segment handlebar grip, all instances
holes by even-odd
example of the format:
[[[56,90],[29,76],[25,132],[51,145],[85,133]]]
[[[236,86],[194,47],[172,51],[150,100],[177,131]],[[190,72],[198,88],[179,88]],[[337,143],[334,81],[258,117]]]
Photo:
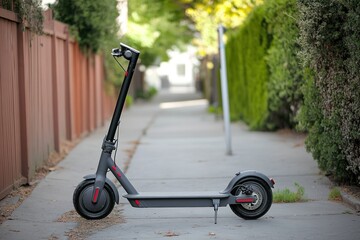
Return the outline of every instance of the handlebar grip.
[[[116,57],[120,57],[122,54],[119,48],[113,48],[111,53],[112,55],[112,56]]]

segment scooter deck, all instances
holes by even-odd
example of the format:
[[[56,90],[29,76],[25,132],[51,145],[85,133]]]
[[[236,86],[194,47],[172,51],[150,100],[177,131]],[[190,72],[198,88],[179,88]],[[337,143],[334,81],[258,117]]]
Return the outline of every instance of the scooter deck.
[[[227,194],[216,192],[160,192],[143,192],[145,193],[133,194],[128,194],[123,196],[128,199],[130,203],[133,207],[141,208],[174,207],[214,207],[214,200],[219,201],[219,206],[227,206],[227,199],[229,198],[229,194]]]

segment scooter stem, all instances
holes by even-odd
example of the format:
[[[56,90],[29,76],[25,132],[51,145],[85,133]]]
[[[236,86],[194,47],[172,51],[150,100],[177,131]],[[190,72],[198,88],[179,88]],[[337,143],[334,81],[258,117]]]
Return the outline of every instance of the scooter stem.
[[[116,131],[117,126],[119,122],[126,98],[129,88],[131,81],[136,65],[140,52],[122,43],[120,43],[121,48],[120,51],[119,56],[123,56],[125,59],[129,61],[129,63],[124,78],[119,95],[116,105],[115,109],[106,138],[107,141],[113,142]]]

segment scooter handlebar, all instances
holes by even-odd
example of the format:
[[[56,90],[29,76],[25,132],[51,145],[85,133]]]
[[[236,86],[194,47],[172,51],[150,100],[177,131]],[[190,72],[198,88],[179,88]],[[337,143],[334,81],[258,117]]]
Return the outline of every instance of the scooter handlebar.
[[[126,45],[122,43],[120,43],[120,49],[118,48],[113,48],[111,54],[115,57],[119,57],[123,56],[126,59],[130,61],[130,59],[131,61],[133,56],[136,56],[136,59],[140,53],[139,51]]]

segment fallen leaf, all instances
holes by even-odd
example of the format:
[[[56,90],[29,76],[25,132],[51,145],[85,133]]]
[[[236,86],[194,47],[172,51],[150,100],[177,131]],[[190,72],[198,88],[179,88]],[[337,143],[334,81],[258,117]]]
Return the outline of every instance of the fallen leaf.
[[[171,231],[167,231],[169,232],[166,232],[164,236],[167,237],[171,237],[178,236],[180,235],[176,233]]]

